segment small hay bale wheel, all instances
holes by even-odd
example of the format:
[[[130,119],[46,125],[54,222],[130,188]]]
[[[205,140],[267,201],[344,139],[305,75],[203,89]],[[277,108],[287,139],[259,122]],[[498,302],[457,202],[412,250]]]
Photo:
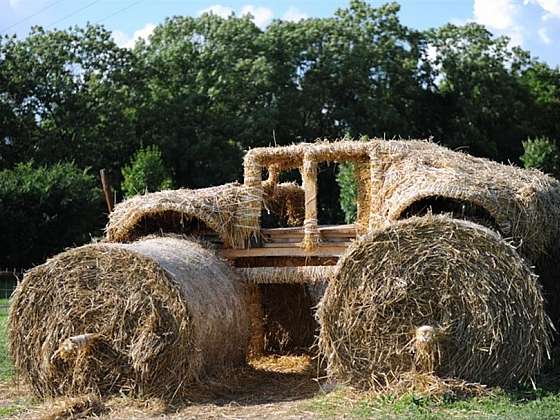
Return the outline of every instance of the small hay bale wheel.
[[[61,253],[27,273],[14,295],[10,310],[8,329],[9,346],[15,366],[37,395],[42,398],[89,393],[105,395],[123,392],[134,396],[173,399],[189,392],[190,385],[205,376],[244,362],[249,332],[246,285],[229,265],[199,243],[179,237],[149,237],[130,244],[112,243],[91,244]]]
[[[454,378],[493,385],[507,385],[531,379],[540,367],[550,345],[550,323],[543,309],[543,300],[537,278],[515,249],[490,230],[470,222],[457,220],[442,216],[409,218],[384,229],[375,231],[357,240],[338,264],[334,278],[329,285],[318,314],[321,326],[319,347],[326,360],[329,374],[341,380],[363,386],[382,388],[398,380],[402,374],[412,372],[433,373],[443,378]]]

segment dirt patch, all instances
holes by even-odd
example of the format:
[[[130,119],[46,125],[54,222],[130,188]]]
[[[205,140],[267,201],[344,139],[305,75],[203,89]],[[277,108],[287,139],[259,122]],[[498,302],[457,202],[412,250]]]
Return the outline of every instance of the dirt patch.
[[[231,371],[226,377],[217,377],[194,388],[184,400],[170,404],[158,399],[140,400],[120,396],[104,399],[105,412],[98,418],[107,419],[150,419],[163,418],[178,419],[201,418],[252,418],[293,419],[312,418],[313,414],[309,412],[301,412],[302,402],[323,393],[322,382],[316,378],[322,375],[313,359],[308,356],[265,356],[253,360],[244,368]],[[3,385],[0,389],[0,400],[8,405],[14,405],[17,399],[24,399],[28,403],[15,413],[10,413],[12,418],[34,419],[41,418],[48,418],[54,408],[60,405],[58,400],[48,401],[39,405],[32,404],[29,389],[20,385],[18,390]]]

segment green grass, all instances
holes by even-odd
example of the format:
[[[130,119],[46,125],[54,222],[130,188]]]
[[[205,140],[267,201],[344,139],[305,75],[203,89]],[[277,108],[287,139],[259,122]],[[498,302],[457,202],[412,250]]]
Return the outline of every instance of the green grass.
[[[5,381],[10,380],[13,375],[13,366],[8,353],[6,336],[7,320],[7,310],[5,307],[8,303],[8,299],[0,299],[0,380]]]
[[[406,395],[399,398],[391,397],[373,397],[361,396],[348,388],[340,386],[336,388],[333,392],[319,396],[304,404],[304,409],[328,418],[402,418],[435,419],[460,418],[493,419],[555,419],[560,418],[560,386],[555,389],[519,390],[508,393],[498,389],[493,391],[491,395],[483,397],[460,400],[439,400],[413,395]]]

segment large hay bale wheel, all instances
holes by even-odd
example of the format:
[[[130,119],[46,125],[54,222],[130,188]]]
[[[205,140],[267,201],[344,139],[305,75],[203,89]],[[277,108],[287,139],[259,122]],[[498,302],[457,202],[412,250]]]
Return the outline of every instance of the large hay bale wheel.
[[[331,281],[319,311],[321,329],[319,343],[330,374],[342,380],[364,386],[385,387],[399,380],[402,374],[413,372],[433,373],[443,378],[453,378],[493,385],[509,385],[532,378],[539,369],[549,347],[550,323],[543,309],[543,300],[537,278],[515,249],[493,232],[479,225],[442,216],[427,216],[407,219],[385,229],[375,231],[356,241],[338,264],[335,278]]]
[[[189,389],[189,385],[206,374],[244,361],[248,338],[247,287],[228,265],[198,243],[176,237],[144,238],[131,244],[103,244],[89,245],[62,253],[28,273],[14,295],[9,320],[9,346],[16,366],[38,396],[43,397],[94,392],[104,394],[123,391],[135,395],[171,398]]]

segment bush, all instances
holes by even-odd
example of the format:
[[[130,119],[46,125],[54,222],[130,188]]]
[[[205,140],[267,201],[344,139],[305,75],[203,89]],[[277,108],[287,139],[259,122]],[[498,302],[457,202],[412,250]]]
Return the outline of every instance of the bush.
[[[346,223],[355,223],[357,212],[357,184],[355,176],[355,168],[353,163],[344,163],[339,165],[339,171],[336,178],[340,189],[340,205],[345,215],[345,219]]]
[[[523,142],[524,153],[520,158],[526,168],[535,168],[558,178],[560,175],[560,154],[557,146],[555,142],[545,137],[541,138],[529,139]]]
[[[121,185],[122,190],[126,197],[128,197],[142,193],[158,191],[172,187],[172,181],[169,172],[164,164],[161,152],[157,146],[147,146],[149,147],[138,150],[133,157],[129,165],[122,168],[123,181]]]
[[[90,240],[90,233],[95,232],[102,227],[103,221],[102,195],[95,178],[86,171],[81,170],[71,163],[62,163],[49,167],[34,167],[32,163],[22,163],[12,169],[0,171],[0,239],[3,251],[0,255],[0,266],[26,268],[43,261],[48,257],[61,251],[66,247],[85,243]]]

